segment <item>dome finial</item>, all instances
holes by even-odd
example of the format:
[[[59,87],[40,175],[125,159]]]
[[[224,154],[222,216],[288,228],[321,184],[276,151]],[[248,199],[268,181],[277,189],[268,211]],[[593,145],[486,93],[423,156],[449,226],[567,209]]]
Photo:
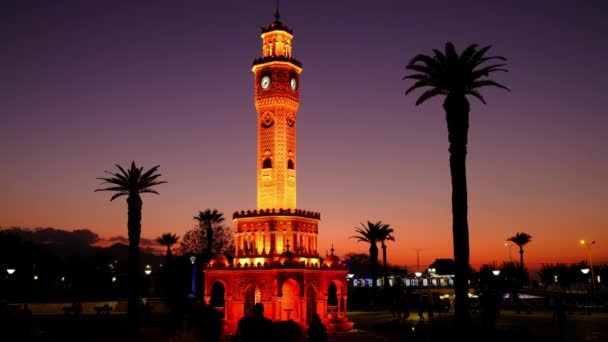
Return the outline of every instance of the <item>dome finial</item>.
[[[331,251],[331,255],[335,254],[334,253],[334,250],[333,243],[332,243],[330,251]]]
[[[277,0],[276,3],[276,7],[275,16],[274,14],[276,21],[279,21],[280,16],[279,9],[279,0]]]

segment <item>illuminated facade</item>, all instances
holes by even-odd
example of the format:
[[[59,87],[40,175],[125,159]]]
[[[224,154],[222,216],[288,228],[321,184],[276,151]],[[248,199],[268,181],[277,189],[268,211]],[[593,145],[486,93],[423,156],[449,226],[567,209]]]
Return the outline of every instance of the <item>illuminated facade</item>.
[[[296,209],[296,169],[297,165],[296,140],[296,117],[299,104],[301,63],[292,57],[292,32],[281,22],[277,11],[276,20],[262,30],[262,57],[254,60],[252,70],[254,74],[254,97],[257,114],[257,209],[237,212],[233,214],[235,233],[235,256],[231,265],[223,255],[214,256],[205,272],[205,301],[223,311],[226,333],[234,333],[239,319],[251,313],[255,303],[262,302],[265,308],[265,316],[274,320],[292,320],[304,326],[309,323],[314,313],[320,314],[329,330],[346,330],[353,327],[347,318],[347,269],[333,253],[321,259],[317,251],[317,239],[320,213]]]

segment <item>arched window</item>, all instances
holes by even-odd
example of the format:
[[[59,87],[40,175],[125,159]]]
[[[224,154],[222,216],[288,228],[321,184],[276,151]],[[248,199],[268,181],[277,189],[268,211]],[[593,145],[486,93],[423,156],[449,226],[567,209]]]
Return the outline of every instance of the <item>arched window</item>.
[[[287,168],[291,170],[294,170],[295,168],[295,167],[294,163],[292,159],[289,159],[287,164]]]
[[[272,168],[272,162],[270,157],[266,157],[263,161],[262,169],[267,169]]]

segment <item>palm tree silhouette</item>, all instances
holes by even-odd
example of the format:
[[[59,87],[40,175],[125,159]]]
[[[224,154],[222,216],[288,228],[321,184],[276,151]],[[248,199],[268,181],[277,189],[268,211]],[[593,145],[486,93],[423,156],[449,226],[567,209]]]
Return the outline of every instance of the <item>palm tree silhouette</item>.
[[[164,233],[156,239],[156,242],[160,244],[161,246],[165,246],[166,248],[166,261],[167,267],[169,267],[171,263],[172,255],[171,247],[177,243],[180,237],[175,234],[168,233]]]
[[[526,233],[522,232],[520,233],[518,232],[513,236],[508,239],[508,241],[510,241],[517,245],[519,247],[520,261],[520,269],[524,271],[524,253],[523,246],[532,241],[532,236]]]
[[[193,218],[199,223],[199,227],[206,230],[207,243],[207,247],[205,255],[205,260],[208,261],[212,258],[213,234],[213,228],[214,224],[221,224],[224,220],[223,214],[216,209],[207,209],[204,211],[199,211],[198,215]]]
[[[466,161],[470,106],[467,99],[468,95],[475,97],[485,104],[485,100],[479,92],[479,88],[486,86],[492,86],[508,90],[508,88],[494,81],[484,78],[497,71],[508,71],[503,68],[504,63],[481,66],[486,62],[497,59],[503,61],[507,59],[500,56],[484,56],[491,46],[478,49],[478,45],[473,44],[468,47],[459,55],[452,43],[448,42],[445,46],[445,53],[435,48],[433,57],[421,54],[414,57],[405,68],[414,71],[415,74],[406,75],[403,79],[412,79],[417,81],[404,92],[408,94],[417,88],[430,87],[416,100],[416,106],[437,95],[445,96],[443,107],[445,112],[448,129],[452,190],[453,240],[455,271],[455,326],[465,332],[471,323],[468,298],[469,240],[467,209]]]
[[[128,236],[129,242],[128,265],[128,275],[129,279],[128,292],[128,318],[130,323],[134,326],[137,322],[138,298],[138,274],[137,267],[139,263],[139,246],[141,231],[141,220],[142,202],[140,194],[145,193],[150,193],[159,194],[152,187],[168,182],[156,180],[162,175],[157,173],[158,165],[144,172],[143,167],[137,167],[134,160],[128,170],[115,163],[119,171],[115,173],[104,171],[112,177],[100,177],[96,178],[105,181],[101,184],[111,184],[111,186],[94,191],[110,191],[114,193],[110,201],[122,196],[127,196],[128,214]]]
[[[381,221],[374,223],[367,221],[366,225],[361,222],[361,227],[355,227],[355,230],[359,235],[349,237],[357,239],[357,242],[365,242],[370,244],[369,251],[371,268],[372,284],[374,291],[377,289],[378,255],[378,248],[376,244],[379,240],[382,225]]]
[[[387,259],[386,250],[387,246],[385,245],[385,241],[396,241],[392,235],[394,233],[394,229],[388,224],[382,224],[380,220],[377,224],[380,224],[380,230],[378,238],[378,241],[381,242],[381,246],[383,253],[383,280],[384,288],[388,288],[387,275]]]

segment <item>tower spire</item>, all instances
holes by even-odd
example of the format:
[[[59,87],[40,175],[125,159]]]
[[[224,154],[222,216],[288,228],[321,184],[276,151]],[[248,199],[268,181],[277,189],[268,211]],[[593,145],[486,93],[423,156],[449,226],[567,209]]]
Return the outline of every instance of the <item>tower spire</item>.
[[[279,9],[279,0],[276,0],[276,10],[274,16],[277,22],[278,21],[279,21],[280,16]]]

